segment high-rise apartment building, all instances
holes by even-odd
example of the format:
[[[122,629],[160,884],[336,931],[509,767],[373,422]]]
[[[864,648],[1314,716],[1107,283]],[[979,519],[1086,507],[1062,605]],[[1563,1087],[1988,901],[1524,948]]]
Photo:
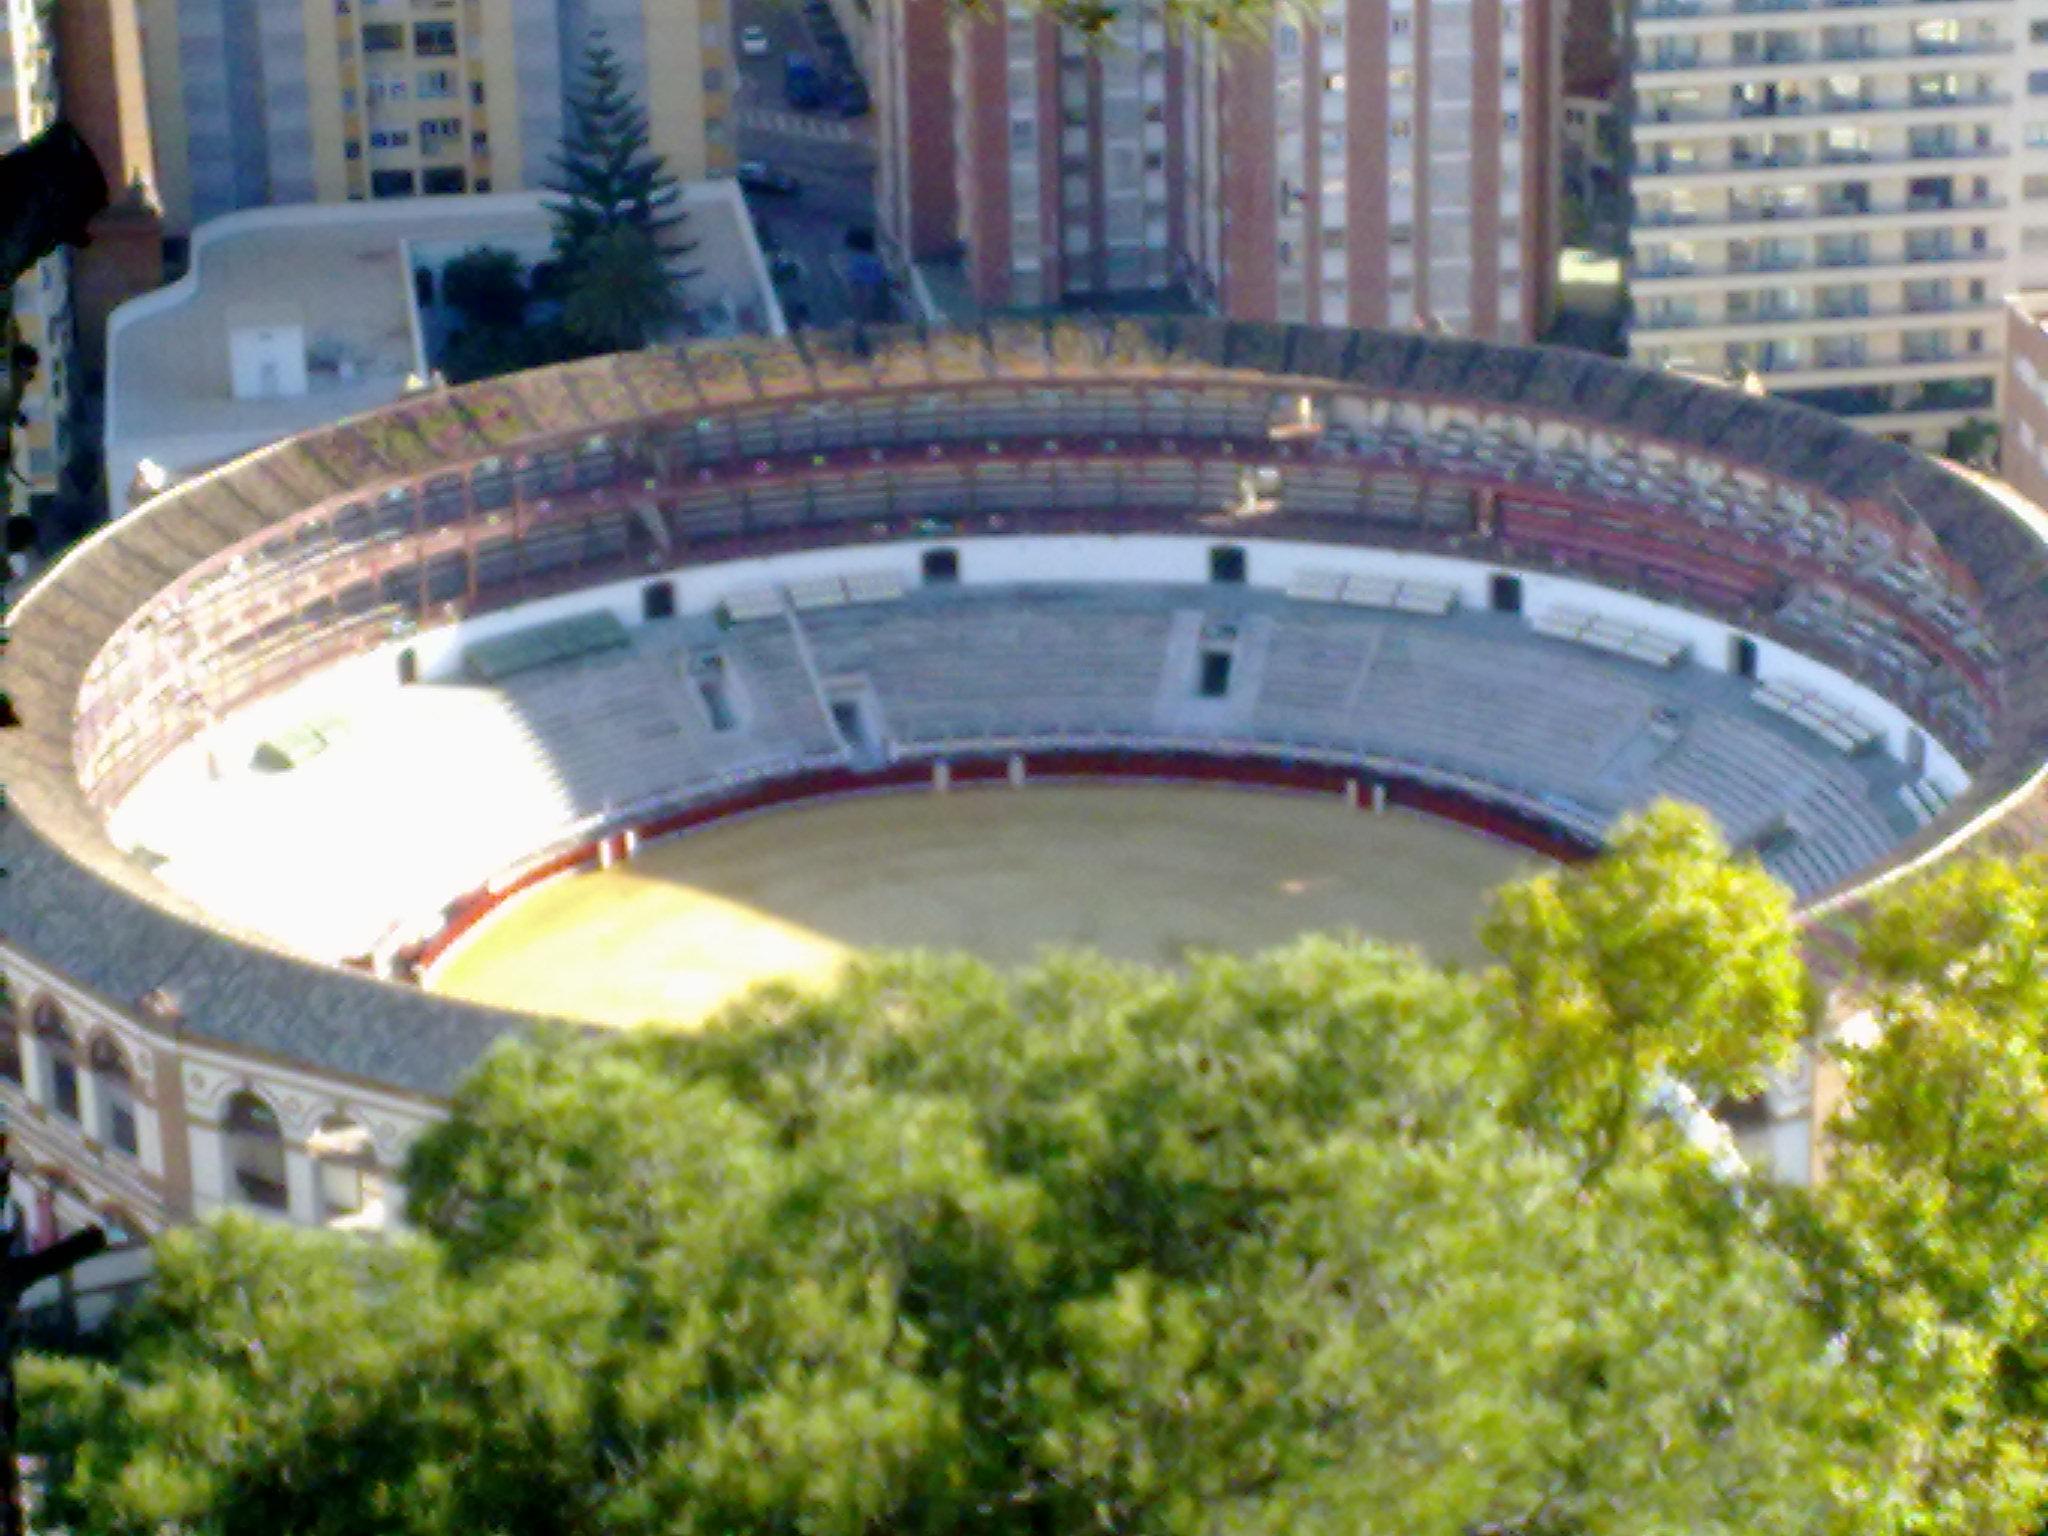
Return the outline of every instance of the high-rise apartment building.
[[[1633,15],[1631,354],[1634,359],[1755,385],[1846,414],[1871,429],[1939,449],[1951,427],[1995,411],[2004,294],[2048,266],[2048,180],[2048,133],[2048,6],[2037,0],[1864,0],[1852,6],[1808,0],[1639,0]]]
[[[883,73],[879,93],[883,229],[910,255],[935,254],[949,219],[979,302],[994,307],[1055,305],[1178,288],[1232,318],[1417,326],[1487,338],[1526,339],[1542,322],[1554,252],[1556,41],[1547,0],[1334,0],[1318,9],[1281,11],[1258,40],[1188,34],[1152,8],[1126,9],[1094,44],[1023,7],[947,21],[923,0],[885,0],[878,25],[914,61],[933,52],[938,27],[948,26],[951,63],[942,97],[930,66]],[[933,185],[935,118],[952,122],[951,186]]]
[[[12,465],[31,496],[54,494],[64,465],[68,408],[70,341],[69,252],[61,248],[24,275],[14,286],[10,308],[17,337],[37,349],[42,361],[22,403],[23,424],[13,427]],[[41,134],[58,116],[58,96],[53,15],[47,0],[0,0],[0,153]]]
[[[167,224],[178,232],[233,209],[270,204],[538,188],[553,177],[568,93],[576,86],[585,45],[600,34],[625,66],[627,81],[648,113],[651,144],[677,176],[693,180],[733,166],[731,42],[727,0],[143,0],[146,69]]]
[[[921,258],[949,253],[959,239],[951,21],[955,9],[950,0],[880,0],[873,4],[872,99],[875,107],[876,197],[880,233],[900,255]]]
[[[70,256],[71,299],[78,374],[89,393],[103,364],[106,324],[121,303],[163,282],[163,226],[156,198],[156,160],[150,137],[136,0],[63,0],[54,13],[60,103],[65,117],[87,141],[110,180],[111,202],[91,224],[89,244]]]

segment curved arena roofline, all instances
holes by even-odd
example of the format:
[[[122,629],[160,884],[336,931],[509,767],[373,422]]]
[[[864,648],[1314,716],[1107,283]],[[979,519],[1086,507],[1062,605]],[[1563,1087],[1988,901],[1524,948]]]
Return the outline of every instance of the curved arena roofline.
[[[1034,473],[1064,443],[1081,502],[966,519],[974,531],[1172,530],[1446,549],[1505,567],[1552,568],[1643,591],[1785,639],[1888,689],[1849,647],[1873,623],[1902,656],[1901,701],[1969,764],[1971,788],[1863,882],[1820,905],[1834,911],[1888,871],[1965,846],[2030,846],[2048,832],[2040,768],[2048,749],[2048,663],[2042,660],[2048,545],[1994,498],[1930,460],[1808,409],[1575,353],[1384,333],[1194,319],[871,332],[608,357],[422,396],[263,449],[173,488],[67,554],[19,604],[1,674],[24,724],[0,737],[0,768],[12,811],[0,828],[0,935],[123,1007],[168,996],[195,1035],[438,1097],[491,1041],[523,1020],[324,968],[221,930],[107,840],[102,810],[171,739],[140,722],[176,718],[185,730],[281,681],[273,654],[304,671],[405,631],[661,565],[917,532],[938,512],[905,497],[828,524],[818,508],[935,464],[969,487],[979,437],[1010,479]],[[595,549],[599,502],[619,525],[619,547],[538,576],[521,564],[500,588],[481,582],[488,536],[539,549],[572,516]],[[1352,514],[1386,480],[1452,487],[1475,520],[1444,527]],[[1357,415],[1349,448],[1318,450],[1267,431],[1264,402],[1296,395]],[[1237,525],[1210,496],[1244,467],[1272,470],[1286,487],[1272,518]],[[284,618],[213,650],[193,619],[209,580],[255,623],[275,607]],[[794,426],[856,413],[891,400],[881,438],[792,447]],[[324,539],[270,587],[234,585],[258,546],[284,552],[287,532]],[[1787,585],[1855,621],[1825,644],[1787,618]],[[1065,416],[973,416],[969,401],[1064,391]],[[1213,393],[1216,406],[1147,425],[1148,402],[1087,412],[1118,388],[1147,402]],[[193,674],[247,656],[250,693],[208,700]],[[1511,453],[1487,455],[1494,413],[1562,434],[1547,442],[1518,426]],[[770,493],[799,498],[794,515],[716,514]],[[576,479],[574,446],[595,442],[607,458],[603,485]],[[660,553],[633,546],[635,496],[660,526]],[[300,598],[297,585],[346,567],[356,586]],[[371,543],[379,506],[402,506],[394,543]],[[1773,588],[1735,569],[1807,572]],[[692,428],[715,432],[723,457],[693,448]],[[486,474],[507,481],[503,505],[483,501]],[[366,541],[350,545],[333,531],[359,515]],[[457,510],[444,526],[432,513],[441,485]],[[1824,530],[1774,521],[1787,507]],[[1616,482],[1617,451],[1639,478]]]

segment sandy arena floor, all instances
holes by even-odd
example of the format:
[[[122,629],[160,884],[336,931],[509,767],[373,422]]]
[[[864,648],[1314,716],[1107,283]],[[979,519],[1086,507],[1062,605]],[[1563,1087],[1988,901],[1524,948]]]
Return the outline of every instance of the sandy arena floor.
[[[1260,949],[1312,930],[1350,930],[1423,948],[1442,961],[1478,958],[1473,930],[1484,892],[1541,862],[1538,857],[1428,818],[1397,812],[1377,818],[1326,799],[1192,787],[1040,786],[871,796],[792,808],[726,823],[643,850],[631,865],[561,880],[525,896],[485,923],[434,971],[432,991],[601,1023],[694,1022],[769,976],[824,983],[853,949],[962,948],[997,963],[1023,962],[1044,946],[1083,945],[1125,958],[1172,965],[1190,948]]]

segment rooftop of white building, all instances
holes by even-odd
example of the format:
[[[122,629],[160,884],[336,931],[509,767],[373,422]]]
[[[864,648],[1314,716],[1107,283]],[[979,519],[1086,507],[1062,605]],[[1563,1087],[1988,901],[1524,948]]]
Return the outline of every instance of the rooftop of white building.
[[[121,306],[109,324],[105,445],[110,516],[126,511],[139,466],[148,461],[173,477],[391,401],[431,372],[415,278],[482,244],[510,251],[530,264],[547,258],[553,232],[543,193],[510,193],[468,197],[267,208],[230,214],[194,231],[189,271],[176,282]],[[782,316],[741,195],[731,181],[708,181],[683,187],[691,250],[685,300],[711,334],[782,333]]]

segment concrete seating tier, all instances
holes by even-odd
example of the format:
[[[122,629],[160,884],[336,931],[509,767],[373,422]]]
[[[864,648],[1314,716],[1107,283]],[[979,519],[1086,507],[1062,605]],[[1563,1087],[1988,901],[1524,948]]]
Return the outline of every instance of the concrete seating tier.
[[[878,754],[922,756],[1022,742],[1188,746],[1377,763],[1498,790],[1590,830],[1660,794],[1697,802],[1804,897],[1832,888],[1876,861],[1938,807],[1938,796],[1882,753],[1837,751],[1776,692],[1753,699],[1741,681],[1673,660],[1646,669],[1626,647],[1588,645],[1556,614],[1534,627],[1580,644],[1545,644],[1516,616],[1403,603],[1400,582],[1353,601],[1354,581],[1311,573],[1295,583],[1299,598],[1244,588],[1130,587],[919,588],[869,581],[817,578],[808,598],[836,583],[838,602],[805,602],[728,626],[690,617],[634,627],[630,645],[507,675],[492,685],[425,683],[356,699],[348,711],[309,695],[302,719],[347,720],[327,750],[283,770],[248,772],[245,752],[218,781],[195,769],[159,770],[123,819],[125,845],[148,850],[165,880],[239,921],[316,955],[353,955],[515,864],[627,815],[715,794],[736,783],[846,759],[825,699],[865,698]],[[1199,659],[1227,645],[1231,679],[1220,697],[1202,691]],[[295,721],[265,720],[266,740]]]

